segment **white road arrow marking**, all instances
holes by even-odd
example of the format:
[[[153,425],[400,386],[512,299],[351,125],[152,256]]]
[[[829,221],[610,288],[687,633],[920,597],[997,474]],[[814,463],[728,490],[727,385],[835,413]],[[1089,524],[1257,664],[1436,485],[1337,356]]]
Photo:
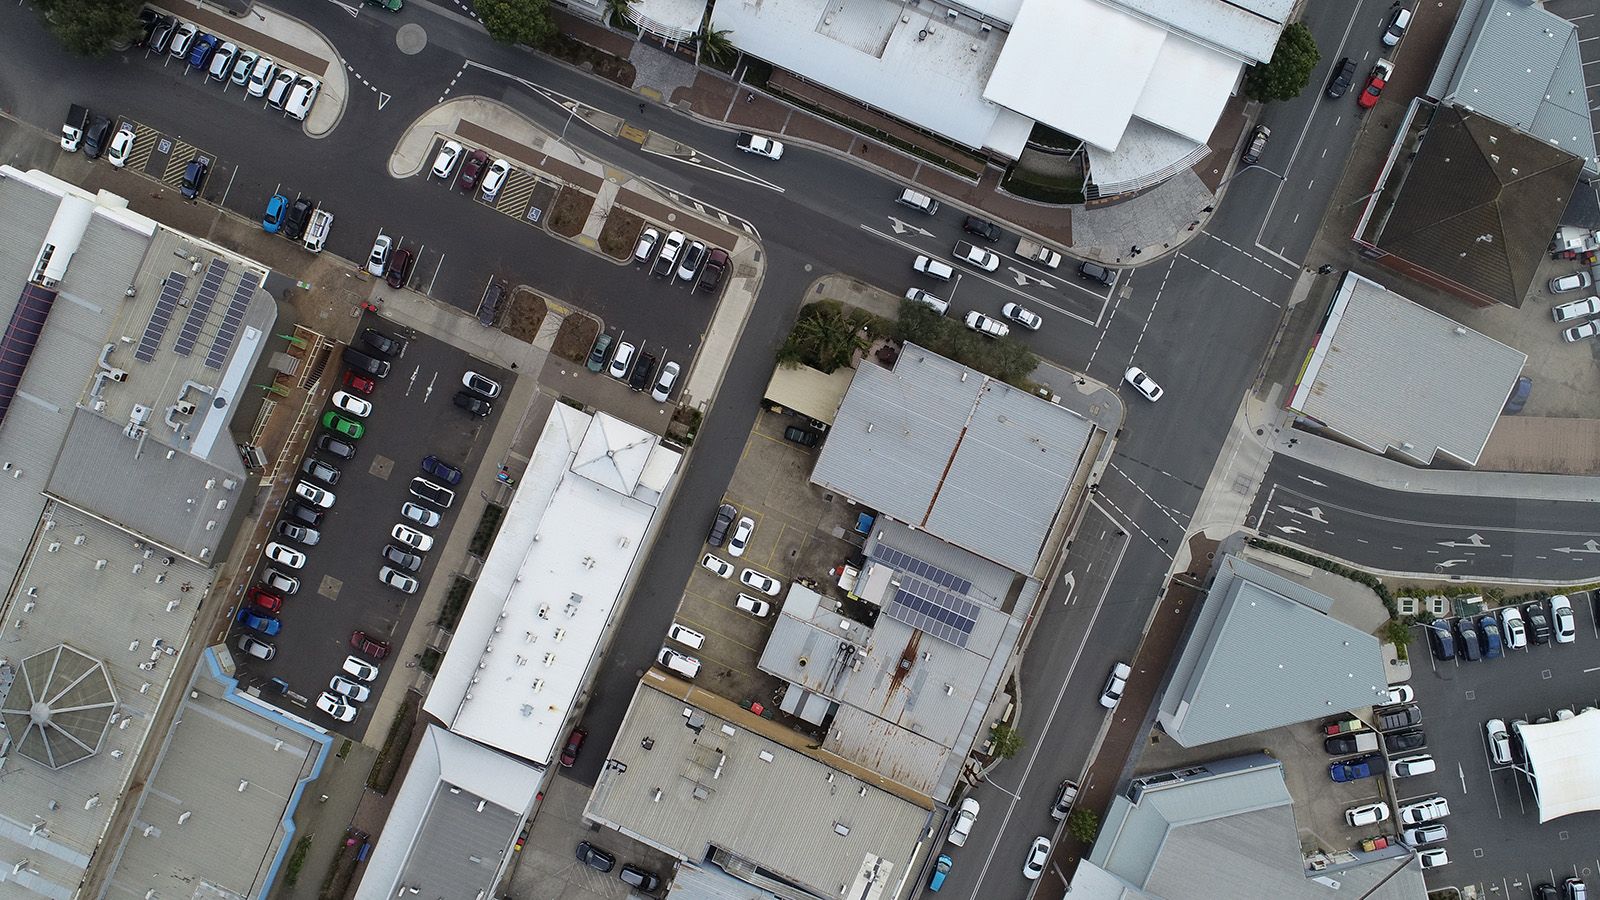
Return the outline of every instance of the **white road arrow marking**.
[[[381,111],[392,98],[389,94],[380,91],[379,95],[378,107]]]
[[[1025,287],[1031,283],[1039,284],[1052,289],[1055,287],[1052,283],[1045,279],[1014,267],[1008,266],[1008,270],[1012,273],[1013,278],[1019,287]]]
[[[1485,542],[1481,535],[1475,533],[1468,536],[1468,541],[1460,542],[1452,541],[1438,542],[1439,546],[1450,547],[1463,547],[1486,548],[1492,546]]]
[[[1457,565],[1469,563],[1471,560],[1461,559],[1450,559],[1436,564],[1436,568],[1452,568]]]
[[[1580,548],[1562,547],[1554,548],[1555,552],[1568,553],[1585,553],[1589,554],[1600,553],[1600,542],[1593,540],[1589,540]]]
[[[1304,534],[1306,533],[1305,529],[1300,528],[1293,526],[1283,526],[1281,525],[1276,527],[1283,532],[1287,534]]]
[[[1326,487],[1327,485],[1321,482],[1303,475],[1297,475],[1296,477],[1319,487]]]
[[[1286,505],[1280,505],[1279,508],[1292,515],[1297,516],[1304,516],[1320,523],[1327,524],[1327,521],[1320,507],[1313,506],[1308,510],[1302,510]]]
[[[1458,776],[1461,782],[1463,795],[1467,793],[1467,784],[1465,780],[1464,771],[1462,764],[1458,762]]]
[[[1071,596],[1075,586],[1075,576],[1070,570],[1063,575],[1063,582],[1066,586],[1067,590],[1067,594],[1063,601],[1064,605],[1070,604]]]
[[[893,216],[888,216],[889,220],[893,223],[892,228],[896,234],[904,234],[910,231],[916,232],[926,237],[932,237],[933,233],[913,224],[900,220]]]

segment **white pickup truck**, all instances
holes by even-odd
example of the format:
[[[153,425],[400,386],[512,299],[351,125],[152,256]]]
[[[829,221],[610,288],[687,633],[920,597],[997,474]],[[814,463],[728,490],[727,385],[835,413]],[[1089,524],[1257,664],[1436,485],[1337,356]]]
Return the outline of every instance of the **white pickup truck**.
[[[1016,251],[1017,255],[1025,259],[1039,263],[1050,269],[1057,269],[1062,259],[1061,254],[1045,245],[1025,237],[1019,239]]]

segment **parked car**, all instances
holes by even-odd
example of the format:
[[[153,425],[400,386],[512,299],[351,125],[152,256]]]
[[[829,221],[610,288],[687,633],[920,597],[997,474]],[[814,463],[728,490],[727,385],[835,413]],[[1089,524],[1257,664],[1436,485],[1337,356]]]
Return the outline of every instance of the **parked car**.
[[[111,138],[106,154],[107,161],[115,168],[124,168],[129,160],[137,139],[137,134],[132,124],[125,122]]]
[[[291,569],[299,569],[303,567],[307,558],[305,554],[300,551],[278,542],[270,542],[265,547],[264,554],[267,559],[285,566]]]
[[[1384,46],[1393,47],[1399,43],[1411,21],[1413,14],[1411,9],[1404,7],[1398,7],[1391,12],[1381,39]]]
[[[638,239],[634,253],[634,261],[644,263],[648,263],[654,255],[661,238],[660,232],[656,228],[647,226],[642,231]]]
[[[359,440],[364,434],[365,425],[340,415],[337,411],[329,410],[322,416],[321,423],[324,428],[351,440]]]
[[[617,345],[606,373],[613,378],[625,381],[631,369],[635,353],[635,346],[628,342],[622,342]]]
[[[1482,647],[1476,627],[1470,618],[1462,617],[1456,621],[1456,629],[1459,642],[1459,651],[1462,659],[1469,661],[1476,661],[1482,658]]]
[[[775,161],[781,159],[785,148],[782,143],[764,136],[741,132],[735,144],[741,151],[762,156]]]
[[[1042,836],[1037,836],[1033,841],[1023,867],[1023,875],[1028,881],[1036,880],[1041,876],[1048,861],[1050,851],[1052,846],[1049,838]]]
[[[380,583],[407,594],[415,593],[419,585],[418,581],[414,578],[395,568],[388,566],[382,566],[378,576]]]
[[[999,226],[992,222],[970,215],[964,218],[963,229],[966,233],[975,235],[987,241],[996,242],[1000,240],[1002,232]]]
[[[280,536],[307,546],[316,546],[320,541],[320,530],[285,520],[278,523],[277,532]]]
[[[286,218],[284,222],[283,233],[289,240],[298,241],[303,236],[305,228],[315,208],[315,203],[307,197],[299,197],[291,204]]]
[[[1512,760],[1510,735],[1503,719],[1493,718],[1486,723],[1486,738],[1493,762],[1502,765],[1509,764]]]
[[[330,399],[331,404],[338,410],[360,418],[370,417],[373,407],[371,402],[351,392],[341,390],[333,393]]]
[[[452,505],[455,493],[447,488],[422,477],[414,477],[410,482],[409,491],[412,495],[441,509],[447,509]]]
[[[431,536],[401,523],[397,523],[391,530],[391,537],[400,544],[418,552],[426,552],[432,548],[434,540]]]
[[[225,82],[231,77],[233,64],[238,52],[238,48],[236,44],[230,41],[223,41],[213,53],[207,69],[207,78]]]
[[[364,329],[360,335],[361,342],[378,354],[391,358],[403,355],[407,344],[401,340],[369,327]]]
[[[284,605],[284,598],[260,587],[251,587],[247,593],[246,598],[246,603],[274,615],[280,612]]]
[[[353,459],[356,454],[355,446],[330,434],[322,434],[317,439],[316,448],[320,451],[343,460]]]
[[[256,51],[245,49],[240,51],[236,57],[229,74],[229,80],[234,84],[240,87],[248,87],[249,78],[260,58]]]
[[[275,636],[281,629],[281,621],[271,616],[257,612],[248,607],[244,607],[239,610],[236,617],[236,622],[268,636]]]
[[[1541,601],[1536,600],[1531,602],[1524,607],[1524,612],[1527,622],[1529,635],[1535,644],[1546,644],[1551,640],[1552,630],[1549,618]]]
[[[569,768],[575,764],[587,735],[587,731],[581,728],[574,728],[570,734],[560,756],[559,761],[561,766]]]
[[[1390,818],[1390,811],[1386,803],[1378,802],[1352,807],[1346,810],[1345,817],[1347,824],[1353,827],[1372,825],[1386,821]]]
[[[713,291],[717,290],[730,264],[730,258],[726,251],[719,248],[710,248],[700,278],[696,286],[700,290]]]
[[[924,255],[918,255],[913,259],[912,268],[917,272],[941,281],[949,281],[953,279],[955,274],[954,269],[947,262]]]
[[[1356,62],[1348,57],[1343,57],[1333,68],[1331,76],[1326,89],[1326,96],[1335,99],[1343,96],[1354,82],[1357,68]]]
[[[1502,655],[1502,644],[1499,621],[1491,613],[1479,617],[1477,625],[1481,640],[1483,656],[1485,660],[1499,659]]]
[[[265,96],[276,79],[278,68],[273,60],[262,55],[257,59],[252,67],[248,78],[246,90],[249,98],[259,99]]]
[[[430,455],[421,459],[420,468],[423,474],[431,476],[446,485],[454,486],[460,484],[462,477],[462,473],[460,469],[444,461],[435,455]]]
[[[1254,129],[1241,156],[1241,163],[1247,166],[1257,164],[1264,152],[1271,134],[1270,128],[1263,124],[1257,124]]]
[[[1447,798],[1440,796],[1434,796],[1410,802],[1399,808],[1399,821],[1406,825],[1416,825],[1448,816],[1450,812]]]
[[[738,509],[732,505],[724,503],[719,506],[708,534],[706,544],[716,549],[724,544],[729,530],[738,515]]]
[[[670,232],[662,243],[651,269],[651,275],[661,277],[670,277],[677,263],[678,257],[686,241],[685,235],[681,232],[675,230]]]
[[[782,585],[778,580],[753,569],[745,568],[740,575],[740,582],[745,585],[768,596],[775,596],[780,592]]]
[[[288,206],[288,199],[283,194],[274,194],[269,200],[262,218],[261,227],[266,233],[277,233],[282,225]]]
[[[964,846],[980,811],[980,804],[975,798],[967,797],[962,800],[952,820],[947,839],[950,844],[959,847]]]
[[[335,675],[330,679],[329,690],[354,702],[363,702],[370,697],[371,689],[361,682],[339,675]]]
[[[1384,734],[1384,748],[1387,753],[1392,754],[1418,749],[1426,745],[1426,737],[1424,732],[1420,730],[1412,730],[1410,731],[1392,732]]]
[[[1414,847],[1426,844],[1442,842],[1448,839],[1447,827],[1442,824],[1432,824],[1418,827],[1406,829],[1402,832],[1403,840]]]
[[[456,189],[469,194],[475,191],[480,177],[488,164],[489,160],[488,154],[481,149],[475,149],[467,153],[456,182]]]
[[[735,566],[712,554],[707,553],[702,557],[701,566],[720,578],[727,579],[733,574]]]
[[[483,175],[481,185],[481,197],[486,202],[493,203],[497,198],[499,192],[505,183],[511,169],[510,163],[504,159],[495,159]]]
[[[323,691],[315,702],[318,709],[340,722],[348,722],[354,720],[358,713],[358,708],[343,697],[328,691]]]
[[[1386,704],[1404,704],[1413,702],[1415,698],[1415,692],[1411,686],[1402,684],[1403,685],[1390,685],[1386,690]]]
[[[681,370],[678,362],[668,362],[662,368],[650,392],[652,399],[659,403],[667,403]]]
[[[1435,658],[1441,661],[1447,661],[1455,658],[1455,644],[1449,623],[1443,619],[1435,619],[1426,627]]]
[[[587,841],[582,841],[577,846],[577,859],[589,867],[601,872],[610,872],[616,863],[612,855],[594,846]]]
[[[1376,754],[1367,754],[1332,763],[1329,767],[1330,779],[1336,782],[1348,782],[1372,777],[1376,772],[1382,758]]]
[[[1500,611],[1500,619],[1504,634],[1505,645],[1507,649],[1524,649],[1527,645],[1527,631],[1520,608],[1514,606],[1505,606]]]
[[[479,418],[487,417],[492,411],[492,405],[488,402],[473,394],[463,390],[455,393],[452,399],[453,404]]]
[[[784,439],[805,447],[814,447],[820,441],[821,433],[813,429],[796,426],[787,426],[784,432]]]
[[[1129,367],[1125,373],[1125,381],[1149,401],[1156,402],[1164,395],[1163,389],[1139,367]]]
[[[1003,338],[1009,336],[1009,328],[1006,324],[974,310],[968,312],[964,318],[965,326],[978,333],[991,338]]]
[[[112,123],[110,118],[103,116],[94,116],[85,132],[84,143],[84,152],[86,157],[90,159],[99,158],[105,150],[111,135]]]
[[[439,513],[415,503],[407,501],[401,508],[401,514],[404,519],[422,526],[430,528],[435,527],[439,524],[441,517]]]
[[[401,547],[391,543],[385,545],[381,553],[382,558],[398,569],[413,573],[419,570],[422,561],[422,556],[412,553]]]
[[[299,580],[273,567],[267,567],[263,572],[261,580],[264,586],[283,595],[291,596],[298,592]]]
[[[386,275],[393,242],[389,235],[379,233],[369,254],[369,258],[366,266],[368,273],[376,277],[382,277]]]
[[[592,372],[598,374],[604,370],[610,355],[610,349],[614,339],[610,333],[601,333],[596,339],[589,354],[586,367]]]
[[[1520,413],[1523,409],[1531,393],[1532,379],[1528,376],[1521,376],[1515,384],[1504,406],[1502,415],[1512,415]]]
[[[931,308],[940,315],[944,315],[948,311],[949,302],[929,292],[919,288],[909,288],[905,294],[905,299]]]
[[[1370,109],[1375,106],[1392,72],[1391,66],[1385,60],[1379,60],[1374,64],[1367,81],[1357,100],[1359,109]]]
[[[1417,857],[1422,869],[1428,869],[1440,867],[1450,864],[1447,852],[1443,849],[1427,849],[1418,852]]]
[[[633,391],[642,393],[651,387],[657,359],[647,352],[640,351],[629,380],[630,387]]]
[[[204,69],[220,43],[215,36],[208,34],[201,34],[196,37],[186,61],[191,69]]]
[[[1130,664],[1122,662],[1116,662],[1108,676],[1099,699],[1100,706],[1108,710],[1114,710],[1123,695],[1132,672]]]
[[[1585,271],[1579,271],[1550,279],[1548,286],[1551,293],[1564,293],[1589,288],[1593,283],[1591,275]]]
[[[443,180],[450,178],[463,153],[463,148],[461,144],[452,140],[445,140],[436,155],[431,170],[433,177]]]
[[[733,532],[728,541],[728,551],[729,555],[737,558],[743,555],[748,546],[749,539],[752,535],[755,524],[752,518],[746,516],[740,518],[734,527]]]
[[[365,683],[369,683],[377,678],[380,672],[378,667],[356,656],[347,656],[341,667],[342,671],[352,676],[355,680]]]
[[[202,188],[209,170],[209,161],[203,158],[198,158],[189,162],[185,168],[180,185],[180,194],[186,199],[196,199]]]
[[[273,659],[275,655],[275,647],[271,644],[249,635],[241,635],[236,644],[239,650],[249,656],[266,661]]]
[[[1414,727],[1422,722],[1422,714],[1419,706],[1415,704],[1410,704],[1403,706],[1386,708],[1378,712],[1376,725],[1379,731],[1392,731]]]
[[[953,866],[953,858],[947,854],[940,854],[936,860],[928,885],[928,890],[932,892],[938,892],[942,886]]]
[[[294,500],[285,505],[285,512],[289,519],[313,527],[319,527],[325,514],[321,510],[313,507],[299,500]]]
[[[1569,598],[1565,595],[1558,594],[1548,598],[1554,625],[1554,639],[1556,643],[1570,643],[1574,641],[1576,634],[1574,614]]]
[[[1600,320],[1590,320],[1562,331],[1562,337],[1567,342],[1573,343],[1600,335]]]
[[[770,612],[771,607],[768,601],[740,593],[736,601],[736,608],[746,612],[758,618],[765,618]]]
[[[347,370],[344,374],[342,382],[345,387],[361,394],[370,395],[376,389],[376,382],[352,370]]]
[[[191,23],[180,20],[171,38],[169,52],[172,57],[178,59],[186,59],[199,32],[197,26]]]
[[[150,51],[158,54],[167,52],[171,41],[179,24],[178,20],[170,16],[160,16],[152,29],[146,45]]]
[[[415,260],[415,254],[409,249],[401,248],[396,250],[387,271],[386,282],[391,289],[400,290],[408,284]]]
[[[368,636],[365,631],[357,630],[350,636],[349,645],[365,656],[380,661],[387,657],[391,648],[390,643]]]
[[[1557,324],[1600,314],[1600,296],[1591,296],[1582,299],[1554,306],[1552,310],[1553,319]]]
[[[646,893],[652,893],[659,887],[660,881],[659,877],[656,873],[628,864],[624,864],[619,871],[619,880]]]
[[[1082,278],[1108,287],[1114,284],[1116,279],[1116,272],[1096,263],[1085,261],[1080,264],[1077,270],[1078,275]]]
[[[693,240],[686,246],[676,272],[678,279],[693,282],[706,258],[707,246],[699,240]]]
[[[953,256],[957,259],[985,272],[993,272],[998,269],[1000,261],[999,255],[985,248],[980,247],[964,241],[959,241],[954,245]]]
[[[265,98],[268,105],[281,110],[286,102],[293,87],[298,81],[299,73],[285,68],[280,68],[275,71],[272,80],[265,93]]]
[[[1014,302],[1008,302],[1002,306],[1002,316],[1030,330],[1038,330],[1042,324],[1042,317],[1036,313]]]

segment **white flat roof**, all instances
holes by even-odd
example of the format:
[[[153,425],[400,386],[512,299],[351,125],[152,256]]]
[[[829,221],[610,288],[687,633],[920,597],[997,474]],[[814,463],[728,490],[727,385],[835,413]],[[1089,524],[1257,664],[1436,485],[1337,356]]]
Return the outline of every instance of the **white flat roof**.
[[[635,562],[664,485],[651,477],[675,469],[681,454],[660,445],[657,437],[603,413],[590,416],[558,402],[550,414],[475,587],[424,708],[458,734],[541,765],[548,764],[563,733],[578,690],[585,681],[604,630]]]

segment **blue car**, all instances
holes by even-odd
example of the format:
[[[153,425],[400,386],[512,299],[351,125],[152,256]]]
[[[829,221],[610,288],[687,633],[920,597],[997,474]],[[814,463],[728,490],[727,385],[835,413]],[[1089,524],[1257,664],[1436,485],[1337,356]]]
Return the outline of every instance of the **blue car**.
[[[928,887],[930,891],[936,892],[940,890],[953,864],[952,858],[947,854],[941,854],[937,859]]]
[[[267,636],[273,636],[279,633],[281,626],[281,621],[274,617],[259,614],[248,608],[242,608],[238,614],[235,621]]]
[[[1330,764],[1329,771],[1331,779],[1336,782],[1349,782],[1372,777],[1376,772],[1374,765],[1380,760],[1374,753],[1361,756]]]
[[[1459,652],[1461,659],[1468,661],[1476,661],[1481,659],[1481,645],[1477,631],[1473,626],[1471,618],[1462,618],[1457,620],[1457,629],[1459,640]]]
[[[1502,643],[1500,633],[1500,626],[1494,615],[1483,615],[1478,621],[1482,643],[1483,659],[1488,660],[1500,658],[1502,654]]]
[[[279,194],[274,194],[269,200],[261,224],[264,231],[268,233],[277,233],[282,225],[288,202],[286,196]]]
[[[462,479],[462,474],[459,469],[445,462],[435,455],[429,455],[421,461],[421,471],[425,474],[432,476],[442,483],[452,486],[458,485]]]
[[[1428,633],[1436,658],[1442,661],[1450,660],[1455,657],[1455,644],[1449,621],[1441,618],[1434,620],[1428,627]]]
[[[208,65],[211,56],[219,44],[218,38],[209,34],[202,34],[197,39],[189,54],[188,61],[190,67],[203,69]]]

